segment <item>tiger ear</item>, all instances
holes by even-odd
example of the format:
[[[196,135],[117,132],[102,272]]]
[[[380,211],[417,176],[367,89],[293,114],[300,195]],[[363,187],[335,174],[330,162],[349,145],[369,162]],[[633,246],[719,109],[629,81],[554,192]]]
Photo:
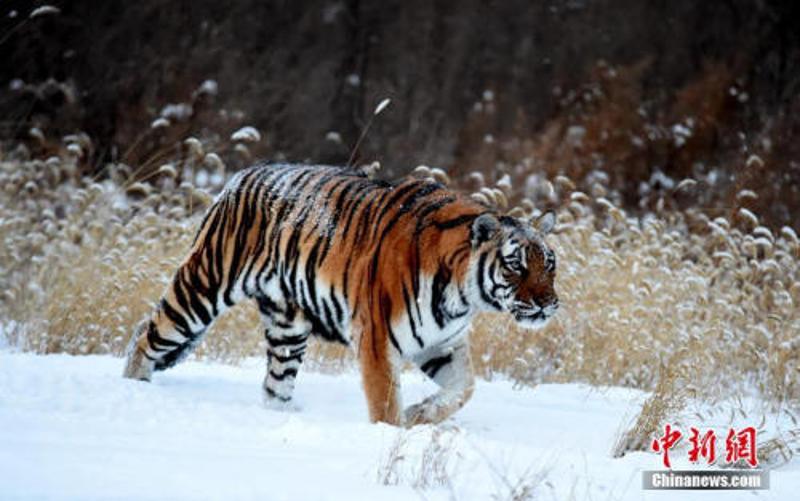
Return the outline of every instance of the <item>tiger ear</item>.
[[[477,217],[472,224],[470,237],[473,248],[493,238],[500,231],[500,224],[497,218],[491,214],[485,213]]]
[[[533,224],[534,228],[543,235],[551,232],[555,226],[556,222],[556,215],[553,210],[549,210],[537,218]]]

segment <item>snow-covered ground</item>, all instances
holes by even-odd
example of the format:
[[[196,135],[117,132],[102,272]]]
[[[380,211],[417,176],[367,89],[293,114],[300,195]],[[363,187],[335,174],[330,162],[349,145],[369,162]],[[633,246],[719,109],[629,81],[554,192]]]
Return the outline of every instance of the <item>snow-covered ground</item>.
[[[800,488],[800,464],[796,461],[772,472],[770,491],[644,491],[641,487],[641,470],[660,468],[660,457],[651,453],[635,453],[613,460],[609,453],[620,430],[636,412],[646,394],[624,389],[598,389],[577,385],[543,385],[533,389],[515,389],[506,381],[480,382],[471,403],[442,428],[420,427],[407,431],[384,425],[369,424],[357,374],[327,375],[301,371],[296,392],[298,409],[291,411],[268,410],[260,402],[261,361],[251,360],[238,367],[189,361],[157,376],[151,384],[121,379],[122,360],[107,356],[37,356],[4,350],[0,351],[0,498],[173,499],[177,498],[298,500],[303,499],[469,499],[508,498],[510,487],[531,486],[537,499],[754,499],[794,499]],[[406,404],[433,390],[433,386],[415,373],[403,379]],[[673,455],[673,468],[690,469],[684,450]]]

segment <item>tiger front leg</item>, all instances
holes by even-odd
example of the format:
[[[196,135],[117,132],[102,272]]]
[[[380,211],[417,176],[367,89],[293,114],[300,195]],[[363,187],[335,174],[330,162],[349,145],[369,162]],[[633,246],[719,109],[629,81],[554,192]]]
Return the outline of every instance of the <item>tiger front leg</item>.
[[[382,422],[393,425],[402,425],[399,379],[399,371],[400,359],[385,335],[380,335],[381,331],[378,327],[374,330],[368,330],[363,333],[359,346],[359,356],[365,394],[371,422]]]
[[[410,406],[404,412],[404,424],[409,427],[419,424],[434,424],[443,421],[466,404],[473,394],[474,388],[474,375],[467,339],[455,346],[433,350],[417,361],[418,365],[440,388],[438,392],[428,397],[421,402]]]

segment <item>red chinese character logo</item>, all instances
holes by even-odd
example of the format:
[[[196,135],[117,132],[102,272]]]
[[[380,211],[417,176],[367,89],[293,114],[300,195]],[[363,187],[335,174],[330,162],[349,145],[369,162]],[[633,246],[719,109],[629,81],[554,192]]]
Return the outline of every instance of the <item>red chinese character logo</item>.
[[[704,458],[710,466],[716,461],[716,438],[714,430],[709,430],[701,437],[698,429],[694,427],[690,427],[691,434],[689,438],[691,447],[688,453],[690,462],[698,462],[700,457]]]
[[[665,427],[663,436],[659,438],[654,439],[651,445],[651,449],[656,452],[663,452],[663,462],[666,468],[670,468],[671,466],[669,458],[669,450],[680,441],[682,434],[679,430],[672,430],[671,424],[666,424]]]
[[[730,429],[726,439],[726,463],[735,463],[743,459],[752,467],[756,467],[758,464],[756,440],[756,431],[754,427],[750,426],[742,429],[737,434],[733,428]]]

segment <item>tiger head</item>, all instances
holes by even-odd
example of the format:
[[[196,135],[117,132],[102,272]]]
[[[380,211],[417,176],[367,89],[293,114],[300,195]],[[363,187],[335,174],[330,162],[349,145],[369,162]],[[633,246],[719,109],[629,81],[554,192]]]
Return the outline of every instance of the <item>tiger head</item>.
[[[484,309],[511,313],[519,324],[525,327],[541,327],[554,315],[560,305],[554,287],[556,268],[555,254],[545,243],[543,237],[553,229],[556,219],[553,211],[541,215],[534,223],[508,216],[497,216],[490,213],[485,213],[476,218],[472,225],[470,235],[473,251],[472,264],[474,287],[479,297],[478,302]]]

